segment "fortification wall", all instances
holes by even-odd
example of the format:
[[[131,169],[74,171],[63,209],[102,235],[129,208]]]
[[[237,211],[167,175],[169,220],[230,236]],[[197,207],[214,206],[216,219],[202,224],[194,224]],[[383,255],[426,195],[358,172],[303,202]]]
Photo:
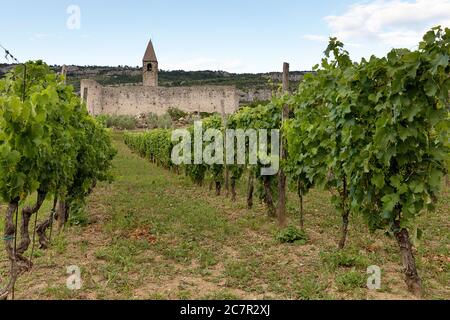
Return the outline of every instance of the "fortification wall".
[[[80,87],[80,94],[83,101],[86,102],[89,113],[93,115],[97,115],[102,113],[103,108],[102,104],[103,92],[103,88],[100,84],[93,80],[81,80]]]
[[[239,97],[235,87],[231,86],[209,86],[187,87],[155,87],[133,86],[103,87],[94,81],[82,81],[81,93],[84,100],[85,88],[87,88],[87,101],[89,112],[94,115],[103,114],[126,115],[137,115],[152,112],[158,114],[163,114],[171,107],[175,107],[187,112],[221,112],[221,106],[223,100],[224,108],[226,113],[232,113],[238,108],[239,102]]]
[[[272,97],[274,93],[271,89],[249,89],[245,91],[241,90],[238,91],[240,105],[244,105],[255,102],[256,101],[266,101],[271,100]]]

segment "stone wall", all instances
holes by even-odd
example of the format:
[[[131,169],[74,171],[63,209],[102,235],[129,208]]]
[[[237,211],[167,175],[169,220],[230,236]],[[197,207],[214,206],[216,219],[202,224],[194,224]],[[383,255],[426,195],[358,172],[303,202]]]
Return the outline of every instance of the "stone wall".
[[[171,107],[175,107],[187,112],[221,112],[221,105],[224,104],[225,113],[232,113],[239,107],[239,98],[236,88],[232,86],[205,86],[183,87],[155,87],[133,86],[103,86],[92,80],[83,80],[81,83],[81,96],[87,103],[89,112],[94,115],[103,114],[126,115],[138,115],[152,112],[158,114],[163,114]]]
[[[273,93],[273,91],[269,89],[250,89],[246,90],[239,90],[238,92],[240,105],[244,105],[252,103],[256,101],[266,101],[271,100]]]
[[[90,114],[94,115],[101,114],[101,110],[103,109],[102,101],[103,95],[103,88],[100,84],[93,80],[81,80],[80,87],[80,94],[83,101],[87,103],[87,107]]]

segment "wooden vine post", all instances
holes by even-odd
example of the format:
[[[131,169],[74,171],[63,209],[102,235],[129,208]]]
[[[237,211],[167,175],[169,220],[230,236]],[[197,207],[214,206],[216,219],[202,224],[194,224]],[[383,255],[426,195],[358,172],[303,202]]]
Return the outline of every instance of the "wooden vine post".
[[[281,132],[280,137],[280,169],[278,179],[279,177],[279,198],[277,211],[278,221],[280,226],[286,226],[286,175],[282,167],[283,161],[287,159],[287,151],[284,140],[282,132]],[[289,92],[289,64],[284,62],[283,67],[282,89],[284,94]],[[289,108],[287,104],[285,104],[282,109],[281,127],[280,131],[282,131],[282,128],[284,120],[289,117]]]
[[[227,164],[226,161],[224,167],[225,183],[226,197],[230,196],[229,195],[229,173]],[[227,117],[225,111],[225,107],[224,100],[221,100],[221,105],[222,125],[225,131],[227,127]],[[224,146],[226,146],[227,145],[226,134],[224,134]],[[226,148],[224,148],[224,159],[226,159]]]
[[[67,79],[67,66],[65,65],[63,65],[61,70],[61,74],[64,78],[64,82],[66,85]]]

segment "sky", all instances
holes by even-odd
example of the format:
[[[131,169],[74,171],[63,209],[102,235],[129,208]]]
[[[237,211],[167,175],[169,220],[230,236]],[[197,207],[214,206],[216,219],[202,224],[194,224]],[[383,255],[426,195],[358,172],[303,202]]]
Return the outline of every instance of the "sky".
[[[289,62],[292,70],[311,70],[312,66],[320,62],[330,36],[336,36],[345,44],[353,59],[357,60],[372,55],[382,56],[394,47],[416,48],[424,33],[435,25],[450,26],[450,0],[318,0],[312,1],[296,0],[91,0],[2,0],[0,7],[0,43],[21,61],[41,59],[50,64],[118,66],[122,65],[137,66],[142,64],[142,58],[149,39],[152,39],[159,62],[160,70],[220,70],[239,73],[281,71],[283,62]],[[0,51],[0,63],[8,62]]]

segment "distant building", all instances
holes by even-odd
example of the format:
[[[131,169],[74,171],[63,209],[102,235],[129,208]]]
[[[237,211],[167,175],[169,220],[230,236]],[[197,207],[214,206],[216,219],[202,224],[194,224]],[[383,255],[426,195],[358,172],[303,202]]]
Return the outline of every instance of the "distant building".
[[[158,62],[153,46],[152,41],[150,40],[145,53],[143,60],[143,85],[150,87],[158,87]]]
[[[158,87],[158,62],[152,42],[151,40],[147,47],[143,60],[143,81],[142,85],[103,86],[93,80],[81,80],[81,97],[86,102],[90,114],[95,115],[103,114],[126,115],[136,115],[145,114],[151,112],[158,114],[164,114],[171,107],[175,107],[187,112],[218,112],[233,113],[239,106],[239,94],[234,86],[211,86],[173,87]]]

